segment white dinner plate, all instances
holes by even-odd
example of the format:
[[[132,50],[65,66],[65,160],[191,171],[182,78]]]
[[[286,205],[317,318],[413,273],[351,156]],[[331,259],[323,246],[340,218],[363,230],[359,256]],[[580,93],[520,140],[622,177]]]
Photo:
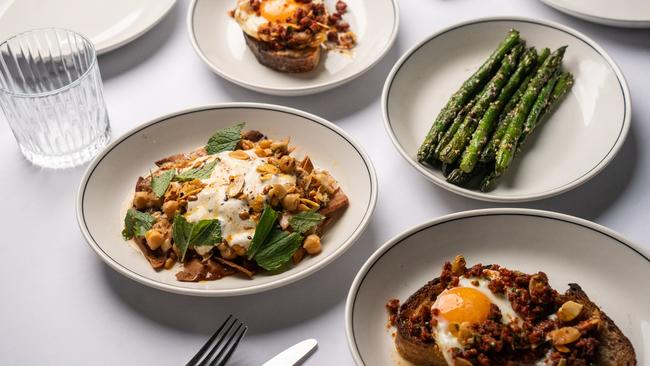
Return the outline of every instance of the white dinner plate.
[[[235,84],[263,93],[277,95],[303,95],[321,92],[343,84],[363,74],[378,62],[388,51],[394,42],[398,31],[399,17],[397,0],[347,0],[348,10],[344,17],[358,37],[358,44],[353,50],[352,55],[345,55],[335,52],[327,52],[316,69],[308,73],[296,74],[278,72],[260,64],[245,43],[242,30],[228,14],[229,10],[234,9],[237,0],[192,0],[188,16],[188,27],[191,40],[196,52],[212,71]],[[335,0],[325,0],[328,9],[334,9]]]
[[[0,0],[0,39],[4,40],[16,34],[29,30],[40,28],[58,27],[75,31],[89,38],[94,44],[98,55],[102,54],[119,47],[135,39],[146,32],[158,23],[169,11],[177,0],[119,0],[101,1],[79,0]]]
[[[562,12],[588,21],[617,27],[636,28],[650,28],[650,1],[646,0],[628,0],[622,1],[600,0],[540,0],[544,3]]]
[[[489,209],[457,213],[434,220],[406,231],[381,246],[367,261],[357,275],[349,292],[346,305],[346,331],[348,344],[354,359],[358,365],[406,365],[395,349],[392,335],[393,329],[387,328],[388,314],[385,305],[390,298],[398,298],[402,302],[426,283],[439,275],[445,261],[452,261],[457,254],[464,254],[468,264],[496,264],[530,273],[541,271],[545,272],[554,288],[563,293],[571,282],[579,284],[592,300],[610,316],[634,346],[639,365],[646,365],[650,360],[650,295],[647,282],[650,277],[650,261],[648,253],[611,230],[588,221],[565,215],[544,211],[521,209]]]
[[[233,103],[185,110],[146,123],[128,132],[110,145],[90,164],[81,182],[77,199],[77,219],[84,237],[91,247],[109,266],[128,277],[149,286],[176,293],[203,296],[232,296],[260,292],[285,285],[305,277],[324,267],[346,251],[363,232],[374,209],[377,195],[377,184],[373,165],[364,150],[338,127],[331,123],[308,113],[284,107],[251,103]],[[122,239],[123,218],[134,191],[137,178],[155,168],[154,161],[173,154],[191,151],[205,144],[210,136],[218,129],[230,126],[239,122],[246,122],[246,128],[259,130],[271,138],[290,137],[297,158],[308,154],[316,165],[331,172],[349,197],[350,206],[323,237],[323,250],[321,254],[307,258],[287,271],[277,274],[258,274],[252,279],[233,276],[214,281],[191,283],[177,281],[175,275],[179,268],[157,272],[153,270],[138,248]]]
[[[601,47],[584,35],[566,26],[546,21],[516,17],[502,17],[474,20],[458,24],[437,32],[408,51],[397,63],[391,72],[384,87],[382,105],[386,130],[397,149],[406,160],[432,182],[450,191],[476,199],[498,202],[521,202],[545,198],[570,190],[591,179],[609,163],[623,144],[630,126],[631,105],[628,86],[619,68]],[[562,68],[575,74],[575,84],[563,102],[533,135],[524,150],[496,185],[494,190],[488,193],[462,188],[446,182],[440,170],[420,164],[416,158],[416,153],[439,111],[458,88],[487,58],[511,28],[518,29],[529,46],[556,48],[568,44]]]

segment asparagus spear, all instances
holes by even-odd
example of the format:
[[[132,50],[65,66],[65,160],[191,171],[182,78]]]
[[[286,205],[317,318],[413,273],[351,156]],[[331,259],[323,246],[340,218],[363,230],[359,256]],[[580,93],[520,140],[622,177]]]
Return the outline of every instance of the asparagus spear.
[[[483,151],[479,160],[484,163],[486,163],[494,159],[500,143],[507,129],[508,124],[513,115],[513,111],[524,92],[525,92],[530,81],[536,72],[532,72],[526,77],[510,100],[508,102],[501,113],[499,122],[487,145]],[[544,48],[538,56],[536,64],[541,66],[543,64],[550,54],[550,50],[548,48]]]
[[[496,101],[492,103],[478,124],[476,131],[475,131],[469,144],[463,153],[460,165],[460,169],[467,173],[472,171],[478,161],[480,152],[488,141],[488,137],[505,103],[510,99],[525,77],[535,65],[537,55],[535,50],[531,48],[524,54],[520,63],[510,79],[499,95]]]
[[[471,173],[467,173],[463,171],[459,168],[455,168],[457,169],[452,170],[446,178],[448,182],[458,186],[462,186],[464,185],[471,179],[472,175]]]
[[[463,107],[447,130],[445,132],[435,148],[432,155],[432,159],[438,159],[441,151],[451,140],[458,129],[461,125],[468,114],[475,104],[477,100],[478,96],[471,101]],[[481,94],[484,92],[482,90]]]
[[[559,73],[556,72],[556,74],[550,78],[546,85],[542,88],[530,112],[527,117],[522,131],[518,139],[518,148],[524,142],[536,126],[544,110],[547,106],[555,86],[559,78]]]
[[[559,67],[565,52],[567,46],[563,46],[557,50],[545,61],[531,81],[521,99],[518,103],[513,116],[509,124],[505,134],[500,144],[496,156],[495,170],[498,174],[502,174],[509,166],[513,158],[514,152],[516,151],[517,143],[522,132],[524,123],[536,100],[540,90]]]
[[[455,117],[461,108],[494,73],[498,65],[508,52],[520,42],[519,32],[512,29],[498,47],[485,62],[469,79],[465,81],[461,87],[450,99],[437,117],[419,150],[417,155],[418,161],[423,162],[429,161],[436,145],[449,124]]]
[[[570,73],[563,73],[559,78],[553,89],[549,102],[543,110],[539,120],[541,120],[558,105],[559,105],[563,98],[571,88],[574,82],[573,75]],[[494,181],[500,177],[494,170],[485,176],[480,185],[480,190],[484,192],[491,190]],[[522,152],[519,148],[516,153],[515,158]],[[526,141],[520,140],[520,144]]]
[[[485,90],[479,97],[476,103],[456,132],[451,140],[441,151],[438,157],[442,162],[451,163],[455,162],[467,144],[477,126],[479,120],[483,115],[491,103],[498,95],[516,66],[519,56],[523,50],[523,45],[518,45],[504,60],[498,72],[488,83]]]

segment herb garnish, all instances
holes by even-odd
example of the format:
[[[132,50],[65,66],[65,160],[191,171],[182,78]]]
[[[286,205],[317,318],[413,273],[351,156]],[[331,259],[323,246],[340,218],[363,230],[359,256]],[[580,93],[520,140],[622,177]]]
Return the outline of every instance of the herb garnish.
[[[269,205],[266,205],[261,215],[258,223],[255,230],[254,236],[249,247],[247,251],[247,255],[249,260],[253,259],[259,250],[261,249],[267,238],[267,237],[273,228],[277,220],[279,215],[277,211],[273,210]]]
[[[127,212],[124,221],[124,228],[122,232],[123,238],[126,240],[132,239],[134,237],[144,237],[146,232],[152,227],[155,222],[155,218],[151,215],[147,213],[138,211],[134,208],[130,208]]]
[[[218,244],[222,241],[220,224],[218,220],[202,220],[196,223],[190,223],[181,215],[174,216],[172,235],[174,242],[181,254],[181,261],[183,261],[190,245],[195,246],[202,246]]]
[[[164,171],[164,172],[156,176],[152,176],[151,185],[153,193],[158,197],[162,197],[165,193],[172,179],[176,173],[175,169]]]
[[[293,216],[289,219],[289,223],[294,232],[297,232],[303,235],[309,231],[314,227],[320,224],[326,217],[314,211],[306,211],[297,214]]]
[[[218,161],[214,160],[214,161],[205,164],[199,168],[195,168],[184,171],[174,176],[172,180],[182,182],[191,181],[195,179],[206,179],[210,177]]]
[[[225,151],[234,151],[241,140],[241,133],[246,123],[239,123],[239,124],[226,128],[217,131],[209,140],[206,146],[206,151],[210,154],[216,154]]]
[[[298,250],[303,240],[303,236],[295,232],[290,233],[280,230],[275,230],[268,236],[268,241],[263,248],[259,251],[255,257],[255,260],[258,265],[266,270],[271,271],[279,269],[292,258],[293,254]]]

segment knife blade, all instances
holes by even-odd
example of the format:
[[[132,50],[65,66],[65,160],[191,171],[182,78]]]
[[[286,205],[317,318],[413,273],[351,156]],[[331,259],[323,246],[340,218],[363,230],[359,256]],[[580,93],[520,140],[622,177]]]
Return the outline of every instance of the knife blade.
[[[300,364],[310,356],[316,348],[318,343],[315,339],[307,339],[296,344],[278,354],[262,365],[263,366],[294,366]]]

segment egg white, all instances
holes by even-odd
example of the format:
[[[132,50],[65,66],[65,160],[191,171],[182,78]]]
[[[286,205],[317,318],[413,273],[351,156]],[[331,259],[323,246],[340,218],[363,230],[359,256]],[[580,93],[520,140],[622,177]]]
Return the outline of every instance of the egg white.
[[[218,219],[221,225],[222,236],[227,242],[229,246],[237,245],[248,249],[255,231],[256,223],[250,219],[241,219],[238,213],[249,210],[248,199],[252,199],[258,195],[262,195],[267,198],[263,191],[266,186],[277,184],[287,184],[296,185],[296,176],[281,173],[275,174],[269,179],[262,181],[262,174],[255,169],[261,165],[268,163],[268,159],[259,157],[251,150],[247,150],[248,160],[235,159],[229,156],[230,152],[224,152],[210,156],[205,162],[218,161],[210,177],[201,181],[206,185],[197,195],[197,200],[189,202],[185,217],[190,223],[208,219]],[[243,192],[247,199],[227,198],[227,192],[231,177],[241,177],[244,181]],[[201,255],[207,254],[213,246],[201,246],[194,249]]]

